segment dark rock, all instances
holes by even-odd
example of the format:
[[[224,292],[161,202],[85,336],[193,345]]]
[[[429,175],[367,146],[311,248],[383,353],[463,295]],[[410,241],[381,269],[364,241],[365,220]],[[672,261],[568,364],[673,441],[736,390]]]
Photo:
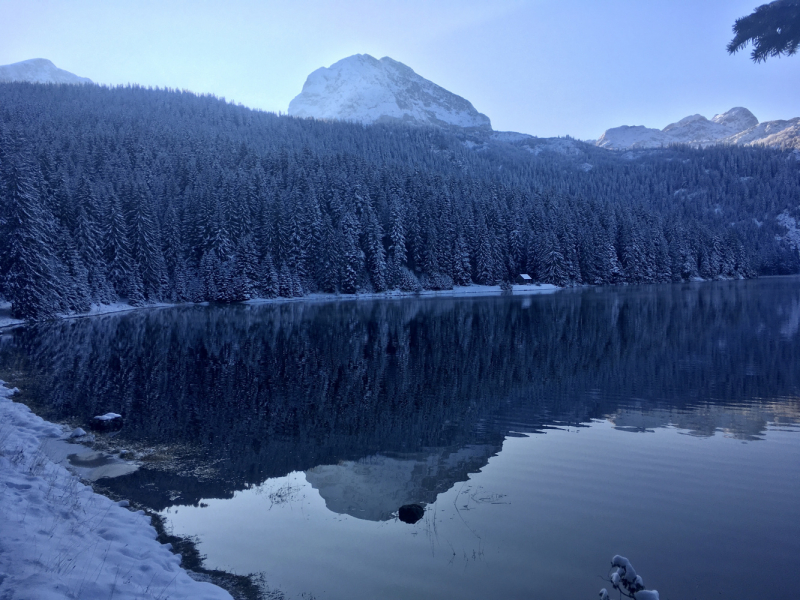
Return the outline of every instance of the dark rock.
[[[413,524],[419,521],[424,515],[424,508],[418,504],[409,504],[400,507],[399,512],[399,519],[406,523]]]
[[[120,414],[113,413],[106,413],[105,415],[95,416],[91,421],[89,425],[91,429],[99,431],[117,431],[121,429],[123,425],[123,420]]]

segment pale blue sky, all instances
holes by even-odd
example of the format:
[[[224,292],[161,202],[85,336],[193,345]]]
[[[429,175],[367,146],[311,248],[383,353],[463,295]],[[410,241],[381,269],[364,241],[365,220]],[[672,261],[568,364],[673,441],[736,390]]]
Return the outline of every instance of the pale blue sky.
[[[492,119],[494,129],[519,131],[541,136],[571,135],[583,139],[597,138],[606,128],[627,123],[660,127],[695,112],[709,117],[735,106],[746,106],[762,121],[800,116],[800,56],[770,60],[755,66],[744,52],[732,57],[724,51],[735,19],[750,13],[762,0],[620,0],[370,1],[223,1],[0,0],[0,65],[43,56],[67,71],[107,84],[132,83],[213,93],[252,107],[284,112],[311,71],[358,52],[391,57],[406,64],[423,76],[464,97]]]

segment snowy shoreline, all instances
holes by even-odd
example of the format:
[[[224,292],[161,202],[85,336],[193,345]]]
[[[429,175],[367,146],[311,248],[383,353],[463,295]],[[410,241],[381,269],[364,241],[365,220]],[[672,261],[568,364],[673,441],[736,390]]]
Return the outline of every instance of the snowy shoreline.
[[[232,600],[229,593],[213,584],[194,580],[180,565],[181,558],[156,540],[156,531],[143,511],[133,512],[127,508],[127,502],[116,502],[95,492],[61,464],[50,458],[46,449],[48,443],[65,444],[69,436],[62,427],[44,420],[32,413],[28,407],[11,399],[16,390],[10,389],[0,379],[0,543],[0,597],[8,600],[65,598],[170,599]],[[86,449],[82,446],[75,445],[76,453]]]
[[[92,452],[84,446],[72,443],[69,431],[36,415],[24,404],[11,400],[17,389],[8,389],[0,379],[0,532],[0,597],[10,600],[29,598],[134,598],[231,600],[230,593],[212,584],[194,579],[180,566],[181,558],[171,551],[171,546],[160,544],[149,517],[141,511],[131,512],[126,502],[117,502],[97,493],[82,481],[91,481],[129,466],[120,464],[105,465],[96,475],[71,465],[67,457]],[[475,286],[442,291],[398,292],[345,295],[315,294],[294,298],[255,299],[245,302],[254,305],[291,302],[319,302],[413,298],[490,296],[503,294],[500,286]],[[148,308],[164,308],[182,305],[159,304],[137,307],[119,303],[94,307],[88,314],[66,315],[61,318],[80,318]],[[561,289],[551,285],[514,286],[514,293],[520,295],[553,293]],[[24,321],[9,318],[10,304],[0,304],[0,329],[22,325]]]
[[[255,298],[241,302],[243,304],[256,305],[295,302],[326,302],[364,300],[447,297],[476,297],[501,295],[505,292],[499,286],[473,285],[467,286],[457,286],[450,290],[424,290],[417,292],[392,291],[373,293],[342,294],[314,293],[297,297]],[[209,303],[158,303],[135,306],[121,302],[107,305],[93,305],[87,313],[58,316],[62,319],[75,319],[137,310],[159,308],[170,308],[180,306],[206,305]],[[549,294],[564,289],[551,284],[532,284],[530,285],[513,285],[511,293],[515,295]],[[7,302],[0,302],[0,330],[26,324],[24,320],[11,318],[10,313],[11,304]]]

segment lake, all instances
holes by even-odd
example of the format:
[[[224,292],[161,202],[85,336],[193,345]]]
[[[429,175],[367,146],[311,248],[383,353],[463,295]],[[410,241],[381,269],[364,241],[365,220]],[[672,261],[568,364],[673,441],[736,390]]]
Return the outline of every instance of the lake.
[[[11,330],[0,335],[0,376],[23,389],[21,397],[46,418],[85,426],[92,416],[111,411],[124,415],[123,429],[105,442],[144,465],[134,474],[100,482],[114,492],[160,512],[175,535],[194,536],[208,568],[260,574],[275,597],[331,599],[596,598],[615,554],[626,555],[661,600],[793,598],[800,584],[800,283],[799,277],[652,286],[565,290],[551,295],[179,307],[50,323]],[[424,516],[413,525],[398,520],[398,508],[411,502],[424,506]]]

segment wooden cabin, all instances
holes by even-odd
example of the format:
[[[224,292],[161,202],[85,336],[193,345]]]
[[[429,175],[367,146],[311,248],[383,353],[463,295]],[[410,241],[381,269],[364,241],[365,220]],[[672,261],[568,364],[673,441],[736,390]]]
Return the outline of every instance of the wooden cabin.
[[[533,283],[533,281],[531,277],[527,274],[519,274],[516,278],[515,283],[519,285],[529,285]]]

